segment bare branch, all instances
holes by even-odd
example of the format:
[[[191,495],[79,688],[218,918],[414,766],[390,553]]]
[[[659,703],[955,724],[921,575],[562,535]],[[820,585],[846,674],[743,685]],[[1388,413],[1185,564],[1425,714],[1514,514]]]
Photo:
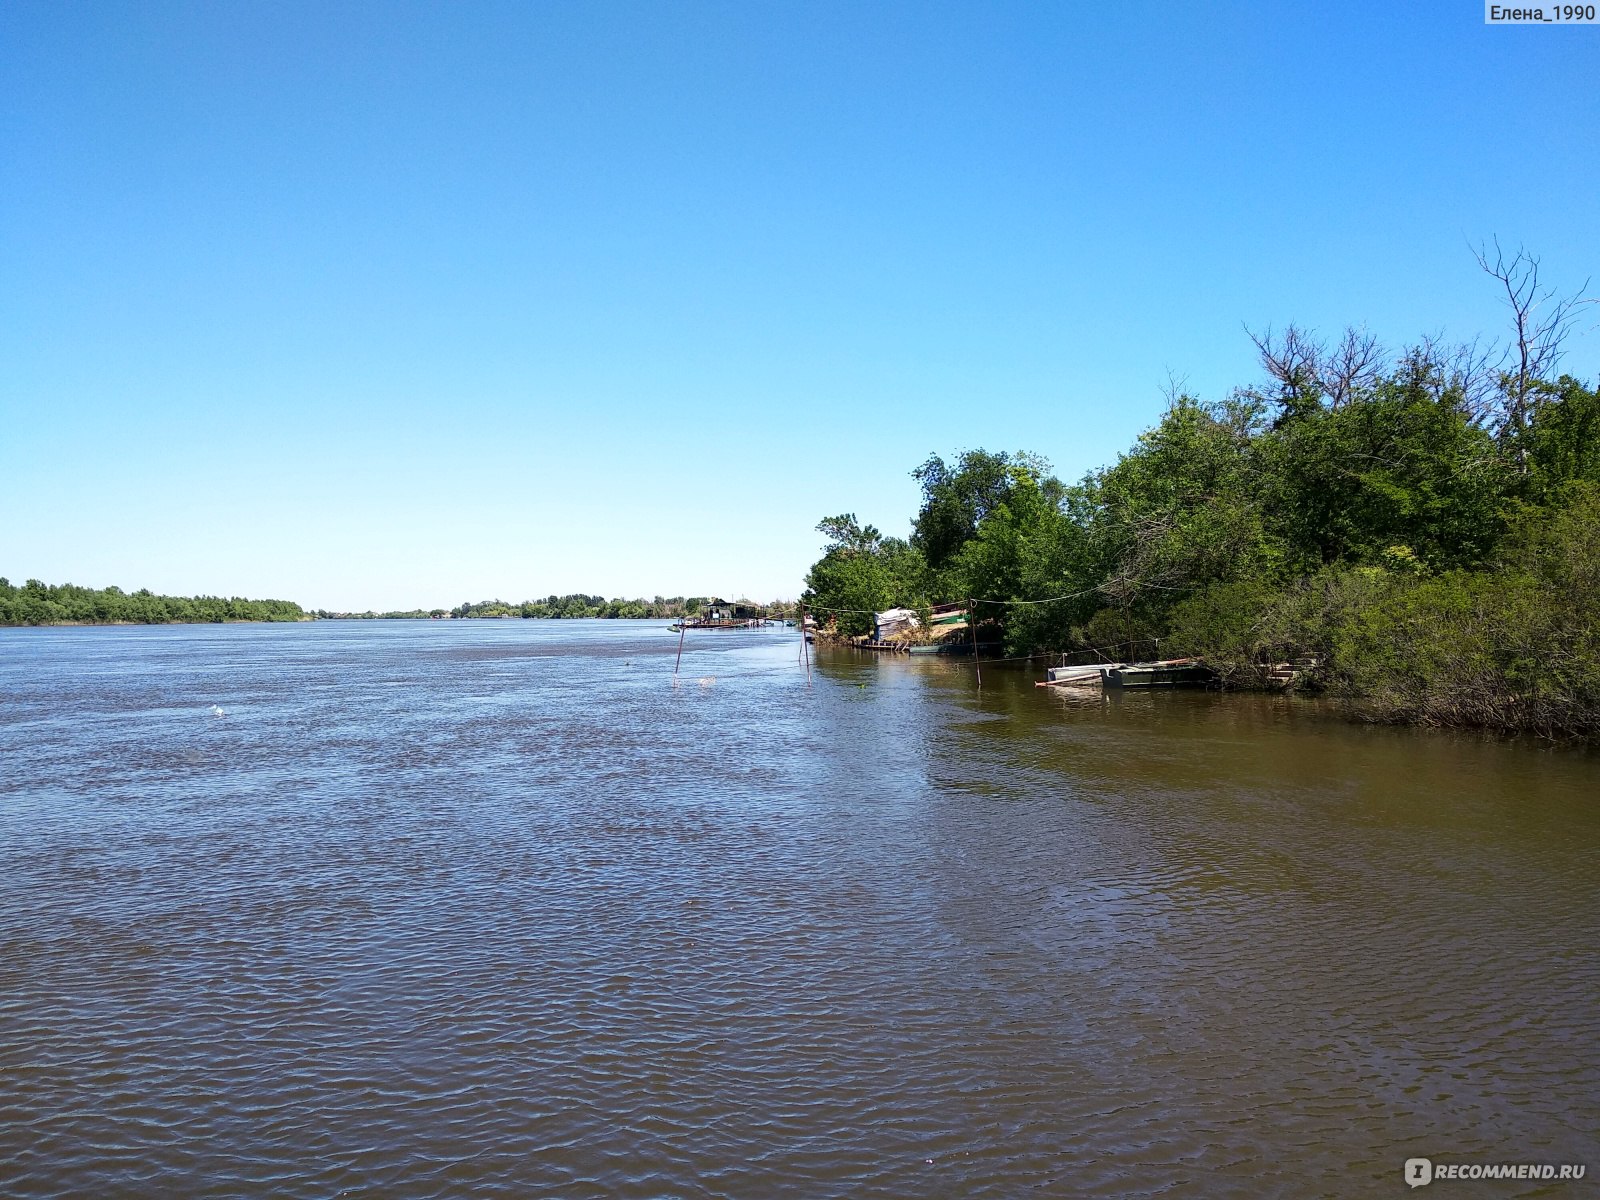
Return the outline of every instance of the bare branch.
[[[1275,336],[1270,326],[1260,336],[1246,326],[1246,332],[1256,347],[1261,363],[1267,374],[1279,384],[1280,392],[1279,402],[1289,408],[1297,408],[1308,400],[1316,400],[1321,390],[1320,368],[1325,349],[1311,334],[1290,323],[1281,336]]]
[[[1460,343],[1441,358],[1441,365],[1449,385],[1460,392],[1464,409],[1475,423],[1482,423],[1491,416],[1498,382],[1507,353],[1494,342],[1483,343],[1481,338],[1475,338],[1470,342]]]
[[[1385,353],[1375,337],[1364,328],[1347,327],[1338,345],[1321,359],[1319,373],[1322,390],[1333,408],[1341,407],[1350,401],[1354,393],[1375,383],[1383,365]]]
[[[1501,432],[1519,436],[1528,424],[1535,383],[1549,379],[1557,368],[1580,305],[1592,302],[1585,297],[1588,281],[1573,295],[1559,298],[1554,288],[1541,287],[1539,259],[1521,247],[1509,258],[1495,238],[1492,262],[1487,247],[1482,245],[1472,252],[1482,270],[1500,283],[1512,315],[1514,340],[1500,375],[1505,404],[1501,420]]]
[[[1169,366],[1166,370],[1166,382],[1162,388],[1162,394],[1166,401],[1169,409],[1177,406],[1181,398],[1187,394],[1188,375],[1178,376]]]

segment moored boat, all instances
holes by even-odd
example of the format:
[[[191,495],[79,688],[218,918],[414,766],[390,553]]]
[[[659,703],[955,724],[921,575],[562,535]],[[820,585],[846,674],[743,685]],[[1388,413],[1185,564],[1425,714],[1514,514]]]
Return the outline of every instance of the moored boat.
[[[1211,683],[1215,673],[1197,659],[1177,659],[1158,662],[1127,664],[1107,670],[1104,674],[1104,685],[1108,687],[1134,688],[1196,686]]]
[[[1204,685],[1214,680],[1215,672],[1198,659],[1176,659],[1153,662],[1127,663],[1103,663],[1052,667],[1047,670],[1047,679],[1037,686],[1096,686],[1126,688],[1172,687]]]
[[[1104,681],[1105,675],[1108,670],[1124,667],[1122,663],[1102,663],[1096,664],[1051,667],[1047,669],[1046,685],[1071,686],[1101,685]]]

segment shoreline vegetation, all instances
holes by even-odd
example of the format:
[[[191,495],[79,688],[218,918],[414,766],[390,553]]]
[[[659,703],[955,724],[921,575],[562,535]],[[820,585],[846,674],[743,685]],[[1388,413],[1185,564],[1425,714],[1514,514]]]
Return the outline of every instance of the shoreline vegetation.
[[[664,597],[623,599],[576,593],[514,603],[497,600],[465,602],[453,609],[438,608],[383,612],[334,612],[316,609],[313,615],[318,619],[650,619],[662,619],[696,615],[711,601],[710,597]]]
[[[174,624],[248,622],[293,622],[313,619],[294,601],[199,596],[187,597],[156,595],[145,588],[129,593],[116,586],[96,590],[72,584],[48,585],[32,578],[19,587],[0,576],[0,626]]]
[[[19,587],[0,576],[0,627],[69,625],[73,626],[252,622],[305,622],[317,620],[493,619],[666,619],[698,615],[711,597],[669,597],[609,599],[599,595],[571,594],[512,604],[497,600],[464,603],[451,610],[442,608],[379,612],[308,611],[292,601],[201,596],[183,597],[159,595],[144,589],[129,593],[116,586],[97,589],[70,584],[50,585],[31,579]],[[793,602],[776,601],[762,607],[785,612],[793,608]]]
[[[1003,645],[1005,655],[1064,655],[1064,662],[1201,657],[1227,687],[1255,689],[1292,666],[1295,688],[1360,702],[1350,707],[1366,719],[1600,740],[1600,391],[1555,368],[1583,299],[1557,300],[1539,285],[1537,259],[1496,253],[1478,258],[1510,303],[1513,330],[1503,349],[1428,339],[1392,354],[1357,328],[1330,344],[1297,327],[1254,335],[1265,380],[1206,402],[1173,385],[1163,417],[1112,464],[1068,485],[1038,455],[971,450],[948,462],[934,454],[912,472],[923,493],[908,539],[887,537],[849,512],[820,522],[826,552],[810,569],[802,599],[827,634],[846,639],[869,633],[874,611],[976,601],[978,640]]]

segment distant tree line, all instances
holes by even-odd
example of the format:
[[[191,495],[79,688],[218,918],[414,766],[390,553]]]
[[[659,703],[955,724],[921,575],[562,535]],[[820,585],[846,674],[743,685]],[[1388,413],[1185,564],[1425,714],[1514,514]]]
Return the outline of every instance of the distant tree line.
[[[498,600],[466,602],[452,609],[349,613],[317,610],[314,615],[324,619],[482,619],[505,618],[547,619],[659,619],[698,615],[710,601],[711,597],[655,597],[651,599],[608,599],[602,596],[576,593],[514,603]],[[793,605],[775,600],[768,607],[774,611],[786,610]]]
[[[182,597],[158,595],[144,589],[128,593],[115,586],[97,590],[70,584],[50,585],[30,579],[19,588],[0,576],[0,626],[33,626],[59,624],[114,624],[219,623],[229,621],[297,621],[309,618],[299,605],[289,601],[202,596]]]
[[[370,610],[358,612],[335,611],[323,609],[313,610],[312,616],[318,619],[329,620],[387,620],[443,618],[450,615],[449,610],[440,608],[429,610],[416,609],[412,610],[379,612]]]
[[[1298,328],[1254,336],[1265,379],[1207,403],[1174,386],[1164,416],[1113,464],[1067,485],[1038,456],[973,450],[948,461],[933,455],[913,472],[923,491],[909,540],[884,536],[849,513],[822,521],[826,552],[810,569],[804,601],[844,633],[866,632],[872,610],[976,599],[980,627],[1012,653],[1057,652],[1109,658],[1202,655],[1232,684],[1249,686],[1266,663],[1300,662],[1304,686],[1365,700],[1363,711],[1384,718],[1600,737],[1600,398],[1595,385],[1555,370],[1582,298],[1559,300],[1539,286],[1537,259],[1496,254],[1479,260],[1504,291],[1513,318],[1506,348],[1424,342],[1391,353],[1354,329],[1331,345]]]
[[[668,597],[613,599],[587,594],[555,595],[514,604],[496,600],[464,603],[453,609],[439,608],[381,612],[339,612],[321,609],[308,612],[292,601],[197,596],[187,597],[161,596],[144,589],[129,593],[117,587],[93,589],[70,584],[50,585],[31,579],[19,588],[0,576],[0,625],[211,623],[229,621],[299,621],[313,619],[571,618],[604,619],[656,619],[698,615],[710,601],[710,597]],[[776,613],[792,609],[790,602],[774,601],[765,607]]]
[[[510,604],[497,600],[463,604],[451,611],[451,616],[459,618],[484,617],[513,617],[533,619],[637,619],[668,618],[697,613],[708,600],[700,597],[656,597],[652,600],[637,599],[607,599],[602,595],[577,594],[555,595]]]

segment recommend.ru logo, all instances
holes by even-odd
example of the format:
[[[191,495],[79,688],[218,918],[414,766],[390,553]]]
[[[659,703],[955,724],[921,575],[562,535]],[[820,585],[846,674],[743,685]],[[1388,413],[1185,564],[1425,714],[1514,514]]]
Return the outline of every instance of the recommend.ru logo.
[[[1487,1179],[1553,1181],[1578,1181],[1586,1176],[1586,1164],[1482,1163],[1443,1163],[1436,1165],[1430,1159],[1418,1157],[1406,1160],[1403,1171],[1405,1181],[1412,1189],[1440,1180],[1480,1180]]]

